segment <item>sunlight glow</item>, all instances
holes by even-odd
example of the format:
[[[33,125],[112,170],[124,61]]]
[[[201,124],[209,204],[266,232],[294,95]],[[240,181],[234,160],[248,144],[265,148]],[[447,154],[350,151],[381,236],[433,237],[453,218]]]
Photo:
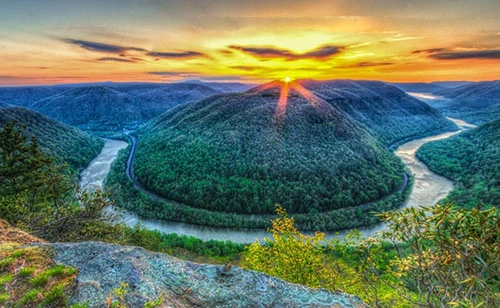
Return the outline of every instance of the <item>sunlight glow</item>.
[[[276,107],[275,116],[275,120],[278,121],[278,124],[283,124],[285,119],[288,100],[289,89],[289,85],[287,81],[281,85],[280,94],[280,96]]]
[[[324,104],[329,105],[322,100],[322,99],[303,87],[300,83],[295,81],[288,76],[284,78],[280,84],[280,96],[276,108],[274,118],[277,124],[283,125],[285,120],[288,102],[288,97],[291,90],[295,91],[307,100],[313,107],[317,109],[325,106]],[[268,87],[272,87],[273,84],[269,84]],[[266,87],[263,88],[266,89]]]

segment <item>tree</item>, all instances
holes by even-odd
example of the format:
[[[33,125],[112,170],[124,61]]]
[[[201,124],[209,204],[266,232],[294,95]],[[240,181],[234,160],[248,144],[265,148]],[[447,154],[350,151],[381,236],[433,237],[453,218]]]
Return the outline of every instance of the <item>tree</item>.
[[[399,255],[393,260],[392,265],[394,273],[399,279],[399,291],[409,290],[415,292],[419,296],[412,301],[417,304],[433,307],[443,307],[451,305],[472,307],[500,307],[500,211],[496,208],[483,209],[479,206],[474,209],[460,209],[452,203],[422,209],[409,208],[401,211],[385,213],[381,216],[388,223],[389,231],[384,233],[383,238],[392,242]],[[400,249],[401,243],[406,243],[409,247],[409,251]]]
[[[22,130],[16,127],[14,122],[7,122],[0,133],[0,219],[5,219],[11,223],[47,240],[56,241],[75,241],[97,239],[104,240],[118,236],[122,231],[123,226],[115,223],[117,221],[114,212],[107,209],[112,205],[106,195],[100,191],[91,192],[81,191],[72,185],[67,164],[58,164],[55,159],[39,149],[37,139],[33,136],[28,138]]]
[[[272,220],[272,228],[268,231],[272,233],[272,239],[265,238],[263,245],[256,241],[247,247],[247,251],[243,263],[244,267],[254,270],[261,271],[273,276],[279,277],[288,281],[314,287],[324,287],[331,286],[336,275],[325,266],[326,259],[321,242],[324,240],[324,233],[317,232],[314,236],[306,236],[300,233],[294,225],[294,219],[289,217],[284,209],[280,205],[276,205],[276,211],[278,218]]]

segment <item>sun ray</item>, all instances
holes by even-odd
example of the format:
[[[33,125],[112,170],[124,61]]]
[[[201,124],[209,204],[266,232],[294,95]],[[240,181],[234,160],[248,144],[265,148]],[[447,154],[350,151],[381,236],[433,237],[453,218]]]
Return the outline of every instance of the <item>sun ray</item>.
[[[319,104],[323,102],[323,100],[302,86],[302,85],[297,82],[293,82],[292,84],[292,88],[305,98],[313,107],[318,108]]]
[[[280,84],[281,89],[280,90],[280,95],[276,109],[274,117],[276,121],[280,124],[282,124],[284,120],[286,115],[286,111],[288,100],[289,88],[289,84],[286,82],[284,82]]]

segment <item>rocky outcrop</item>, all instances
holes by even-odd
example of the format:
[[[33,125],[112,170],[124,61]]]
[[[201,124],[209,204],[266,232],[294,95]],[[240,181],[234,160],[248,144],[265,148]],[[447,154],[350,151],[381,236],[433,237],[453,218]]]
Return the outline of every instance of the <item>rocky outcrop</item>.
[[[52,246],[55,251],[54,261],[77,268],[79,273],[76,279],[76,289],[70,301],[86,304],[90,307],[106,307],[108,299],[113,290],[122,282],[129,283],[129,293],[124,297],[128,307],[142,307],[145,302],[154,300],[162,296],[165,299],[161,307],[361,307],[367,307],[359,298],[338,292],[333,293],[322,289],[313,289],[291,283],[257,272],[244,270],[235,266],[226,266],[206,265],[183,261],[165,254],[153,253],[138,247],[131,247],[95,242],[85,242],[81,243],[39,244]]]

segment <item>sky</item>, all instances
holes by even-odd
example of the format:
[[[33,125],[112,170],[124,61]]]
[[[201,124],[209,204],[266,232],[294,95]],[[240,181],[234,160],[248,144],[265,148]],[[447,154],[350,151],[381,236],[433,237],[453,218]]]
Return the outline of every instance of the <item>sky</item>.
[[[169,82],[197,79],[215,81],[262,82],[289,77],[295,79],[363,79],[396,82],[422,82],[456,80],[479,81],[500,79],[500,0],[319,0],[309,1],[287,0],[219,0],[87,0],[83,1],[63,0],[0,0],[0,85],[47,84],[112,81]]]

